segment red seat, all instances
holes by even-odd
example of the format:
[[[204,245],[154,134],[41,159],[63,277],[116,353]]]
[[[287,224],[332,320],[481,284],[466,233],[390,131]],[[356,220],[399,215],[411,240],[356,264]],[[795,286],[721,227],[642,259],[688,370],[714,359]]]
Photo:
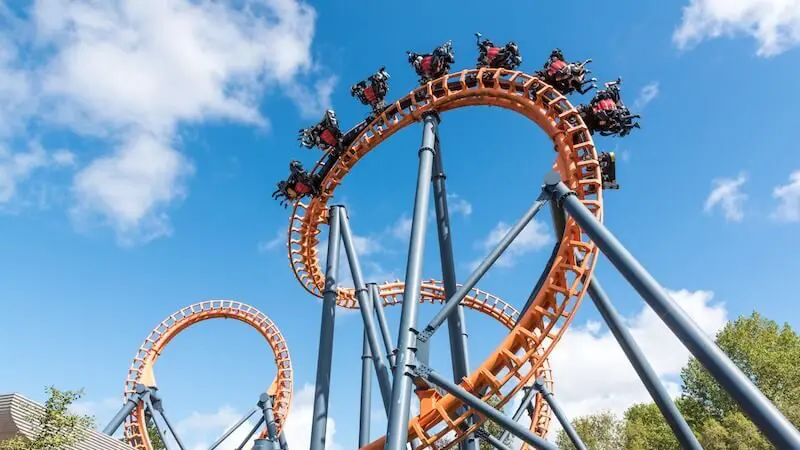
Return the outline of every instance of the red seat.
[[[558,60],[554,62],[549,66],[547,71],[548,75],[552,76],[563,69],[566,65],[565,61]]]
[[[490,47],[487,51],[487,58],[488,62],[492,62],[496,56],[497,56],[501,49],[498,47]]]
[[[374,103],[377,101],[376,96],[373,89],[371,85],[370,85],[363,91],[364,93],[365,98],[367,99],[370,104]]]
[[[421,66],[422,71],[425,75],[430,73],[433,56],[427,56],[422,59]]]
[[[330,130],[327,129],[320,133],[320,139],[327,144],[331,146],[335,146],[337,144],[337,140],[333,134]]]
[[[297,182],[296,184],[295,182],[294,190],[298,193],[302,195],[302,194],[306,194],[310,192],[310,190],[311,190],[309,186],[301,182]]]

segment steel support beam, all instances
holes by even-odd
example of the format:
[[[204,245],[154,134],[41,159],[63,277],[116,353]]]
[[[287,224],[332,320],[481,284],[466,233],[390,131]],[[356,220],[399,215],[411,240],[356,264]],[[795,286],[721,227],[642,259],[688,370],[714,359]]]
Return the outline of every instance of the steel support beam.
[[[345,210],[340,214],[341,234],[349,264],[363,322],[378,380],[381,396],[388,417],[391,406],[390,400],[391,396],[391,376],[386,359],[381,349],[367,290],[362,274],[358,257],[356,253],[349,221]]]
[[[168,443],[166,436],[163,429],[158,423],[156,419],[155,413],[155,409],[151,400],[152,396],[152,392],[151,395],[146,396],[143,398],[144,404],[145,409],[146,407],[146,412],[149,410],[154,425],[156,429],[158,434],[167,450],[169,450],[170,446]]]
[[[379,286],[375,283],[367,283],[368,288],[374,297],[373,305],[384,345],[387,357],[392,368],[396,365],[396,351],[392,346],[392,340],[380,295]]]
[[[445,377],[439,374],[423,364],[414,368],[414,374],[427,380],[443,389],[471,407],[475,410],[535,448],[543,450],[558,450],[558,447],[552,443],[536,435],[526,428],[522,426],[491,406],[458,385],[454,384]]]
[[[444,305],[439,312],[430,322],[420,334],[419,340],[426,343],[434,333],[460,304],[469,292],[480,280],[494,263],[511,244],[538,212],[547,201],[547,194],[543,192],[530,208],[516,224],[511,228],[497,245],[473,272],[467,280]]]
[[[543,380],[537,379],[533,384],[534,389],[542,394],[542,396],[551,408],[562,427],[577,450],[587,450],[587,448],[552,394],[546,387]]]
[[[220,437],[208,450],[215,450],[219,445],[248,420],[257,412],[259,411],[259,407],[254,407],[233,426]]]
[[[323,294],[322,309],[317,368],[311,434],[310,450],[325,450],[325,446],[331,378],[336,304],[338,283],[341,230],[341,207],[337,205],[331,205],[329,212],[329,229],[326,268],[326,276]]]
[[[265,422],[265,417],[264,419],[263,414],[259,419],[259,420],[240,444],[240,445],[236,447],[236,450],[242,450],[247,443],[252,437],[254,435],[255,435],[259,427]]]
[[[135,388],[135,392],[130,395],[125,403],[122,407],[103,430],[104,434],[111,436],[116,432],[119,427],[124,421],[127,416],[135,409],[137,405],[150,395],[149,390],[144,385],[138,384]]]
[[[421,288],[421,274],[430,192],[433,156],[439,118],[434,114],[426,114],[423,118],[423,134],[419,156],[419,164],[405,281],[405,288],[398,334],[397,356],[392,389],[391,406],[388,416],[386,439],[386,450],[406,450],[410,403],[413,390],[413,381],[408,371],[415,358],[414,351],[416,343],[416,329],[417,313]]]
[[[476,437],[488,443],[493,447],[498,450],[511,450],[510,447],[506,446],[501,439],[499,439],[491,434],[484,428],[479,428],[475,433]]]
[[[438,133],[435,137],[432,180],[437,226],[437,230],[445,298],[449,298],[455,294],[457,288],[456,273],[452,240],[452,232],[447,198],[446,179]],[[467,345],[468,336],[466,328],[464,306],[459,304],[447,319],[449,335],[452,369],[454,381],[458,383],[469,374],[468,343]],[[475,438],[471,435],[459,444],[460,450],[477,450],[478,446]],[[465,421],[465,426],[470,427],[473,422],[471,417]],[[427,360],[422,360],[422,355],[418,355],[422,362],[428,364]]]
[[[594,275],[588,287],[588,293],[590,297],[640,378],[669,425],[683,449],[694,450],[703,450],[687,423],[678,410],[675,404],[627,328],[602,287],[596,275]]]
[[[363,332],[361,375],[360,412],[358,444],[360,448],[369,443],[371,415],[371,386],[372,376],[371,369],[372,361],[371,363],[372,356],[370,351],[368,339],[366,331]],[[371,288],[369,294],[370,303],[376,302]],[[373,287],[368,283],[368,287]]]
[[[278,436],[274,413],[272,398],[266,393],[262,393],[260,397],[259,404],[262,410],[265,421],[267,432],[267,450],[280,450],[280,446],[278,440]]]
[[[522,415],[533,400],[536,394],[536,390],[531,387],[523,387],[523,390],[525,390],[525,394],[520,404],[512,417],[513,422],[517,422],[521,419]],[[505,430],[501,435],[500,439],[501,443],[506,441],[510,434],[509,430]]]
[[[562,183],[558,174],[552,171],[545,179],[546,189],[557,204],[561,204],[585,232],[663,321],[723,388],[733,397],[764,435],[778,448],[800,448],[800,433],[757,388],[667,293],[663,288],[630,253],[612,233],[600,223],[569,188]]]
[[[150,399],[149,397],[150,404],[158,413],[161,417],[170,433],[171,433],[174,439],[178,446],[181,450],[185,450],[185,447],[169,421],[164,411],[162,399],[160,397],[157,392],[159,390],[155,387],[151,387],[153,388],[149,388],[151,392]],[[155,411],[151,411],[151,415],[152,413]]]

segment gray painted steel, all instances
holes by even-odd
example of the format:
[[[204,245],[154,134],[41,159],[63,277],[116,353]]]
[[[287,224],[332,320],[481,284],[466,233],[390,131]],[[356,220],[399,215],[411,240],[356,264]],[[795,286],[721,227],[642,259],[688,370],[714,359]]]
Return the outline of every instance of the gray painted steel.
[[[588,293],[603,318],[620,345],[623,351],[634,368],[678,440],[683,449],[702,450],[701,446],[653,369],[650,365],[641,349],[623,323],[621,318],[603,289],[596,275],[594,275],[588,287]]]
[[[545,179],[546,190],[552,194],[554,201],[561,204],[612,263],[680,340],[717,381],[737,402],[753,422],[778,449],[800,449],[800,433],[734,364],[666,292],[663,288],[613,235],[608,229],[604,227],[568,188],[561,182],[558,174],[552,171]]]
[[[544,450],[558,450],[558,447],[536,435],[529,430],[505,415],[458,385],[454,384],[444,377],[426,366],[421,365],[415,368],[415,374],[426,379],[445,390],[480,413],[504,428],[530,445],[536,448]]]
[[[438,134],[435,140],[435,150],[433,162],[433,191],[437,224],[437,230],[445,298],[449,298],[456,292],[457,286],[452,239],[452,232],[447,198],[446,179]],[[469,374],[469,364],[466,323],[463,305],[459,305],[447,319],[449,335],[452,368],[454,381],[458,383]],[[461,450],[477,450],[478,444],[474,436],[470,435],[458,445]],[[467,418],[464,425],[468,427],[473,424],[472,418]],[[422,362],[427,364],[429,362],[424,360]]]
[[[388,419],[385,449],[390,450],[405,450],[406,446],[413,381],[407,371],[415,359],[413,352],[416,339],[415,332],[421,287],[421,274],[430,192],[433,154],[438,123],[438,117],[434,114],[426,114],[423,118],[423,134],[419,157],[419,165],[413,212],[405,281],[405,289],[398,334],[397,357],[392,389],[391,406]]]
[[[356,253],[349,222],[345,211],[340,217],[341,227],[341,235],[351,271],[353,281],[365,330],[372,355],[381,395],[386,412],[388,416],[391,405],[389,400],[391,395],[391,376],[386,359],[379,345],[379,340],[370,304],[366,286],[364,282],[358,257]]]
[[[329,222],[329,230],[326,266],[326,275],[322,306],[321,323],[315,389],[310,446],[310,450],[324,450],[325,446],[330,390],[333,349],[338,276],[339,271],[341,207],[334,205],[330,207]]]
[[[367,283],[367,286],[374,298],[373,305],[384,345],[387,357],[391,366],[394,367],[396,363],[396,353],[392,346],[392,342],[391,335],[389,331],[388,324],[377,284],[375,283]]]
[[[472,273],[468,279],[456,292],[453,296],[449,298],[437,315],[433,318],[420,335],[420,340],[427,341],[457,307],[470,291],[522,231],[538,212],[546,202],[547,195],[543,192],[518,222],[511,228],[497,245]]]
[[[536,390],[541,393],[546,402],[549,404],[559,422],[575,447],[579,450],[587,450],[585,445],[556,400],[553,396],[551,392],[547,389],[542,380],[537,379],[533,385]]]
[[[371,386],[372,376],[371,369],[372,361],[371,363],[372,356],[369,348],[369,344],[366,331],[364,331],[362,341],[361,387],[360,400],[359,434],[358,443],[360,448],[369,443],[371,415]],[[370,288],[369,297],[371,303],[376,301],[374,294]],[[371,288],[370,284],[366,285]]]

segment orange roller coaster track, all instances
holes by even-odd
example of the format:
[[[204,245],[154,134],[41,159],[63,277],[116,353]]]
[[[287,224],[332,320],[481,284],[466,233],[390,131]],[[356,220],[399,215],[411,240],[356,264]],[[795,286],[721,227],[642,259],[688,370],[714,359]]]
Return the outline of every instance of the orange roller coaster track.
[[[265,339],[273,352],[277,368],[276,377],[269,389],[269,393],[274,399],[275,423],[279,433],[289,412],[292,397],[293,381],[292,367],[288,347],[279,329],[267,316],[255,308],[240,302],[228,300],[210,300],[191,305],[181,309],[166,318],[148,335],[134,357],[125,385],[124,399],[130,398],[138,384],[150,387],[156,386],[153,371],[154,365],[166,345],[178,334],[195,324],[208,320],[222,318],[238,320],[256,329]],[[147,431],[144,408],[140,404],[127,416],[124,426],[125,438],[131,446],[137,449],[151,450],[152,446]],[[264,430],[262,437],[267,436]]]
[[[289,256],[291,267],[302,286],[313,295],[321,298],[325,280],[317,249],[322,225],[328,221],[328,204],[335,190],[360,159],[399,130],[421,120],[426,113],[447,111],[472,106],[495,106],[514,111],[536,123],[552,140],[556,154],[554,167],[565,184],[596,219],[602,221],[602,187],[599,161],[591,135],[578,112],[561,93],[535,76],[517,71],[481,68],[449,74],[421,86],[389,106],[363,130],[328,170],[321,182],[320,193],[306,204],[298,201],[294,205],[289,225]],[[567,220],[557,252],[532,305],[512,325],[509,334],[480,366],[460,383],[461,387],[484,400],[496,395],[502,408],[524,385],[529,384],[546,362],[549,354],[563,335],[579,306],[590,281],[596,261],[597,247],[570,216]],[[418,442],[414,449],[429,448],[447,434],[456,436],[447,446],[454,445],[481,427],[486,418],[452,395],[448,394],[434,399],[434,405],[409,422],[408,442]],[[401,302],[404,290],[403,284],[392,283],[380,285],[380,295],[386,305]],[[352,309],[358,306],[353,288],[338,288],[337,306]],[[443,301],[441,290],[435,295],[429,287],[437,282],[423,283],[420,301]],[[370,449],[382,448],[385,437],[363,447]],[[463,304],[481,305],[480,293]],[[466,428],[460,427],[473,415],[481,418]],[[325,160],[324,156],[313,169],[319,174]]]

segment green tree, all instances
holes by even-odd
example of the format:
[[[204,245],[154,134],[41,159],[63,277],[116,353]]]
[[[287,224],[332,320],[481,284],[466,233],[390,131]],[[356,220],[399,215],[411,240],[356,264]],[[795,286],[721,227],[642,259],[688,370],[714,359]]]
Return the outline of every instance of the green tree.
[[[90,430],[94,425],[94,419],[89,416],[75,414],[69,411],[69,406],[83,396],[83,391],[62,391],[52,386],[45,390],[50,395],[44,406],[44,410],[30,414],[26,419],[34,424],[35,434],[30,439],[20,435],[0,443],[0,450],[46,450],[67,448],[86,438]]]
[[[770,450],[774,448],[761,434],[752,422],[740,412],[734,412],[727,415],[720,421],[713,419],[708,419],[703,425],[698,439],[702,447],[706,450]]]
[[[796,408],[800,401],[800,338],[787,323],[780,328],[777,323],[754,312],[749,316],[743,316],[725,326],[717,336],[716,343],[776,406],[785,411],[795,427],[800,425],[800,411]],[[695,426],[706,422],[710,417],[722,424],[727,415],[740,411],[737,404],[714,380],[696,359],[692,358],[682,371],[681,376],[684,386],[684,396],[689,404],[693,417],[689,417]]]
[[[671,450],[680,450],[680,446],[672,431],[655,403],[637,404],[630,407],[624,414],[624,449],[629,450],[644,450],[648,449]]]
[[[153,450],[166,450],[166,447],[158,431],[157,426],[153,418],[149,416],[147,423],[147,431],[151,444]]]
[[[579,436],[588,449],[593,450],[622,450],[624,441],[624,432],[623,421],[609,411],[602,412],[576,418],[571,423]],[[561,450],[572,450],[576,448],[569,438],[566,432],[563,429],[558,432],[556,444]]]

